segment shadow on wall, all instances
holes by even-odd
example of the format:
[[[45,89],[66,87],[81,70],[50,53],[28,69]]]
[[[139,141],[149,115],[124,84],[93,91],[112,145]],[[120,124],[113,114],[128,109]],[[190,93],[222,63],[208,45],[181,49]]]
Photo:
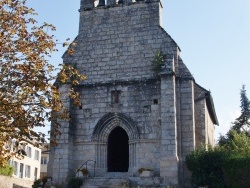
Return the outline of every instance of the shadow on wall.
[[[13,188],[27,188],[29,187],[18,186],[20,185],[14,184],[13,183]]]

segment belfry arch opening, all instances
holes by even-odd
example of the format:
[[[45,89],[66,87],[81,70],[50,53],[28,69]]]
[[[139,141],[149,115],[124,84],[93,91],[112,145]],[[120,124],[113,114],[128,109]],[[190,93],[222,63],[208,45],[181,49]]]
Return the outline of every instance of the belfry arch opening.
[[[113,129],[109,135],[108,140],[108,150],[107,155],[108,161],[107,159],[108,167],[108,172],[128,172],[129,164],[129,142],[128,144],[129,139],[127,134],[125,130],[124,129],[120,127],[115,127],[117,128]]]

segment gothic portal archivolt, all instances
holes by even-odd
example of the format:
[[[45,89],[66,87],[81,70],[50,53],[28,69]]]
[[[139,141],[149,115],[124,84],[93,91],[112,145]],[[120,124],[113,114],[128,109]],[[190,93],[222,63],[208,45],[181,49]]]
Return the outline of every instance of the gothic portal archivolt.
[[[137,127],[134,121],[130,118],[120,113],[109,113],[102,117],[98,122],[93,132],[93,140],[96,144],[95,150],[96,156],[97,168],[104,168],[110,171],[126,171],[124,166],[122,167],[114,167],[114,161],[116,161],[115,157],[116,155],[110,150],[109,152],[110,147],[120,147],[116,145],[112,145],[112,141],[124,142],[124,140],[114,140],[117,139],[114,135],[116,133],[124,135],[124,139],[126,139],[126,134],[128,138],[128,167],[136,167],[136,142],[139,138],[139,132]],[[111,154],[113,157],[110,158]],[[126,148],[123,143],[124,148]]]

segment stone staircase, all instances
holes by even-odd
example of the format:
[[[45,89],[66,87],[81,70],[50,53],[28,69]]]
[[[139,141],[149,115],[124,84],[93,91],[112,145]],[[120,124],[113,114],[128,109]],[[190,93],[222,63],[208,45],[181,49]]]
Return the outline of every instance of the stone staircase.
[[[124,178],[114,177],[110,178],[110,177],[93,177],[85,179],[81,188],[125,188],[129,187],[129,183],[130,183],[128,179]]]
[[[91,177],[85,178],[83,184],[80,188],[138,188],[136,187],[145,188],[156,188],[154,187],[161,188],[166,188],[166,185],[163,185],[160,177],[137,177],[129,176],[129,174],[125,173],[108,173],[103,177]]]

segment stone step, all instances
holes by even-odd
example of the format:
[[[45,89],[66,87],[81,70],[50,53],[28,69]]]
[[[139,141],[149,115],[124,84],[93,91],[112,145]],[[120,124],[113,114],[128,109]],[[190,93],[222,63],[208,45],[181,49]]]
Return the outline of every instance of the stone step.
[[[145,188],[156,188],[154,187],[160,188],[164,188],[168,187],[162,182],[163,180],[159,177],[129,177],[121,178],[115,177],[117,178],[103,177],[90,177],[86,179],[85,178],[81,188],[126,188],[131,187],[138,188],[136,187]]]
[[[119,188],[126,187],[126,185],[129,185],[129,181],[128,179],[120,178],[100,178],[94,177],[96,178],[91,178],[85,179],[81,188]]]
[[[106,178],[126,178],[130,176],[131,175],[127,172],[108,172],[103,176]]]

